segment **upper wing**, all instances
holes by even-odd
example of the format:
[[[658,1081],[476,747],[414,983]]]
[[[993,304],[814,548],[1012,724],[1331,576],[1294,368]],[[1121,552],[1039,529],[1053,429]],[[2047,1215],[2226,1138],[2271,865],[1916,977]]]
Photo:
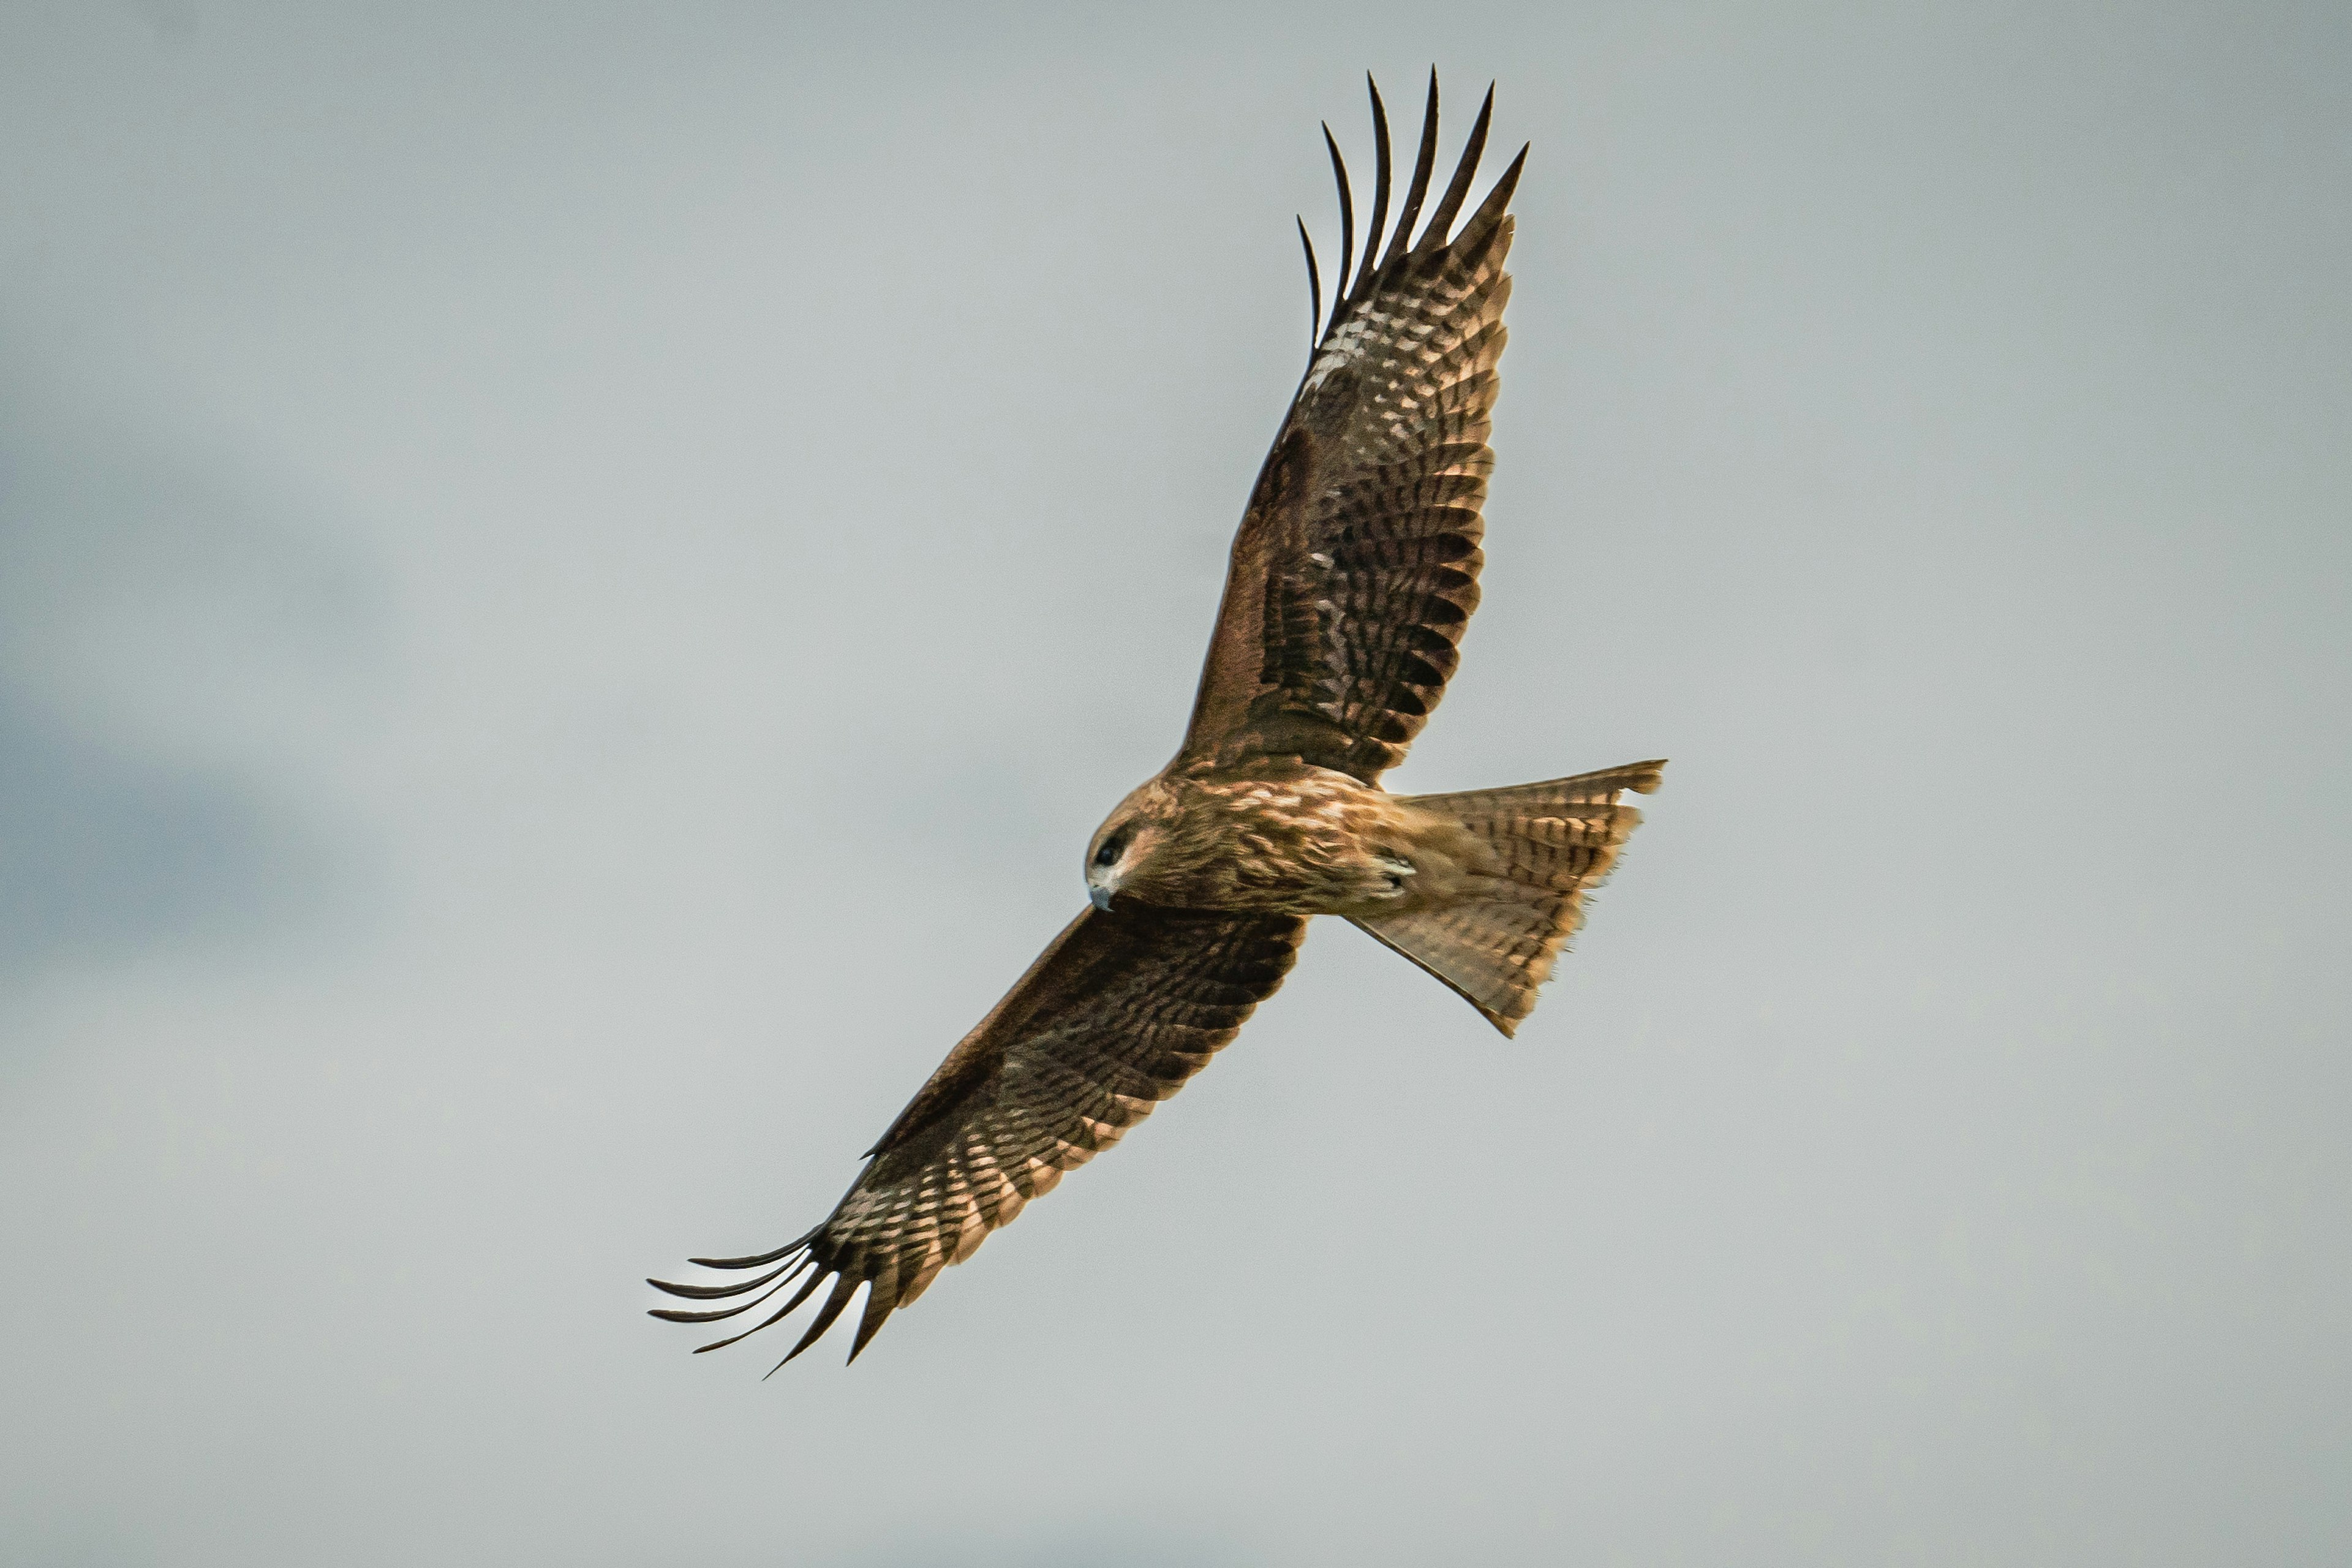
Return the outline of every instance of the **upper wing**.
[[[747,1334],[783,1319],[830,1276],[836,1283],[787,1362],[830,1328],[861,1282],[871,1285],[850,1355],[853,1361],[892,1311],[916,1299],[943,1266],[966,1259],[992,1230],[1124,1133],[1209,1060],[1288,973],[1306,924],[1301,918],[1135,908],[1086,911],[1062,931],[999,1005],[954,1048],[872,1150],[870,1163],[824,1222],[783,1248],[754,1258],[692,1260],[722,1269],[772,1268],[741,1284],[690,1286],[648,1281],[676,1296],[709,1300],[762,1292],[738,1306],[702,1311],[657,1310],[653,1316],[689,1322],[719,1321],[758,1306],[805,1271],[806,1279],[786,1303]]]
[[[1335,142],[1330,150],[1339,190],[1344,249],[1331,319],[1261,473],[1234,545],[1228,580],[1181,762],[1291,754],[1370,781],[1402,759],[1458,664],[1457,642],[1477,601],[1489,430],[1510,280],[1503,268],[1513,228],[1505,210],[1527,153],[1524,147],[1458,235],[1447,236],[1471,184],[1489,121],[1491,88],[1453,179],[1416,244],[1408,242],[1432,172],[1438,107],[1433,73],[1415,171],[1384,256],[1380,253],[1389,193],[1389,138],[1377,88],[1371,93],[1380,161],[1362,267],[1349,286],[1352,224],[1348,181]]]

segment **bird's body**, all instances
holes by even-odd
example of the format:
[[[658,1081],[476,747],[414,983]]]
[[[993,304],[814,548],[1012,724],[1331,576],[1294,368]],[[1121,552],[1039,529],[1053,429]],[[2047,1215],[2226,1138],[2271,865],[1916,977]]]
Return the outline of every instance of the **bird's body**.
[[[1493,854],[1455,824],[1334,770],[1283,758],[1249,769],[1188,768],[1157,776],[1129,797],[1089,848],[1090,881],[1107,910],[1120,897],[1167,907],[1308,916],[1393,914],[1459,892],[1467,877],[1492,872]],[[1101,844],[1123,829],[1160,834],[1134,871],[1112,883],[1113,869],[1092,867]]]
[[[868,1291],[851,1356],[939,1273],[1179,1089],[1282,982],[1312,916],[1344,917],[1449,985],[1507,1036],[1523,1020],[1638,816],[1620,796],[1656,788],[1661,762],[1501,789],[1402,797],[1380,787],[1442,698],[1479,593],[1490,425],[1509,288],[1507,206],[1526,151],[1455,231],[1486,133],[1491,91],[1448,187],[1414,238],[1433,169],[1438,102],[1433,76],[1416,166],[1383,255],[1391,173],[1385,110],[1372,92],[1380,165],[1361,268],[1353,277],[1349,186],[1333,142],[1345,240],[1333,308],[1310,362],[1244,512],[1186,738],[1169,765],[1123,799],[1087,847],[1087,908],[948,1057],[869,1152],[871,1163],[823,1225],[770,1254],[697,1261],[721,1270],[766,1270],[740,1283],[656,1286],[675,1296],[740,1305],[656,1314],[685,1322],[729,1319],[806,1277],[758,1331],[792,1311],[829,1277],[835,1285],[793,1355],[824,1334],[862,1284]]]

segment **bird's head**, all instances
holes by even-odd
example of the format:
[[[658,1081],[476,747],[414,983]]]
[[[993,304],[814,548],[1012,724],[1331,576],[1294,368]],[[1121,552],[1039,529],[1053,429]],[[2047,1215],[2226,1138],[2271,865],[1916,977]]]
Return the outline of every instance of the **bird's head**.
[[[1133,791],[1108,816],[1091,839],[1087,851],[1085,875],[1090,900],[1097,910],[1108,910],[1113,897],[1122,891],[1149,902],[1154,889],[1155,875],[1171,841],[1180,809],[1174,790],[1156,778]]]

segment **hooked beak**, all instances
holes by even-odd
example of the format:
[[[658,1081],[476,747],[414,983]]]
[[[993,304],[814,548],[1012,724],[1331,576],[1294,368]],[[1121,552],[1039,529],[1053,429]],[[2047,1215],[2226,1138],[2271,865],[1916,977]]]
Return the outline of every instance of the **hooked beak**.
[[[1088,882],[1089,900],[1097,911],[1108,912],[1111,907],[1114,889],[1100,883]]]

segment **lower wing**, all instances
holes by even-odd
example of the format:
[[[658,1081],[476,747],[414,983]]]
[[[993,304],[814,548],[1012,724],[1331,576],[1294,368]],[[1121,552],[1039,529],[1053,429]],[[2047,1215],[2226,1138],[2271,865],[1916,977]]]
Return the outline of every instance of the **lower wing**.
[[[854,1361],[892,1311],[913,1301],[943,1267],[968,1258],[986,1237],[1073,1169],[1111,1145],[1211,1059],[1287,974],[1306,924],[1301,918],[1132,908],[1085,911],[1058,935],[993,1011],[954,1048],[869,1153],[870,1163],[824,1222],[784,1247],[751,1258],[692,1259],[707,1268],[761,1272],[740,1282],[697,1285],[648,1281],[677,1298],[741,1302],[706,1310],[657,1309],[651,1315],[677,1322],[715,1322],[749,1311],[800,1281],[782,1306],[745,1331],[698,1348],[714,1350],[775,1324],[831,1279],[834,1286],[786,1363],[826,1332],[863,1283],[869,1289],[849,1358]]]

